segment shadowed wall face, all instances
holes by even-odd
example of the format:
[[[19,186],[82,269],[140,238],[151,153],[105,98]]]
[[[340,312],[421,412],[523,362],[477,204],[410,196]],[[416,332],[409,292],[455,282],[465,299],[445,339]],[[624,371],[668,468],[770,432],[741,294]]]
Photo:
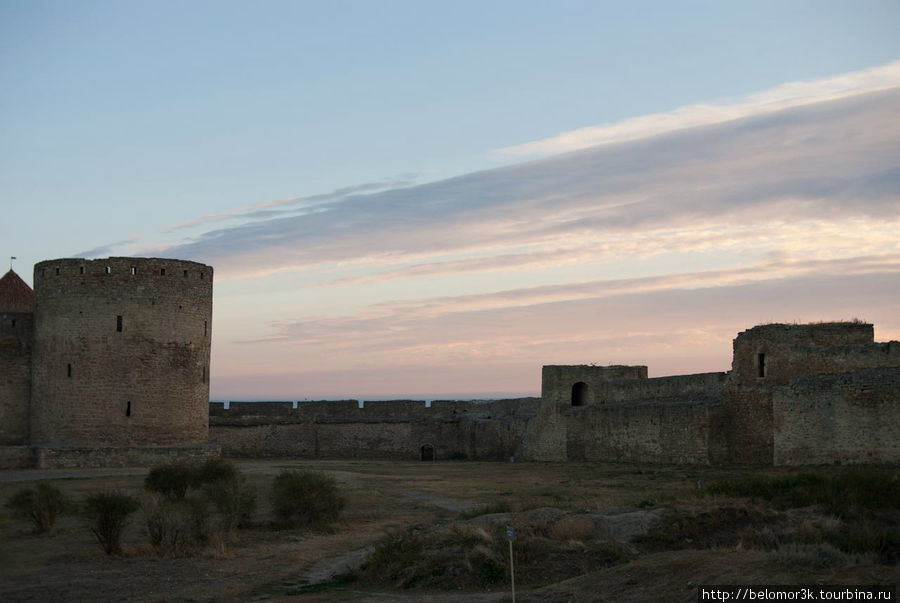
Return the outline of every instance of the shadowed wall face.
[[[369,458],[404,460],[506,460],[517,454],[528,422],[533,418],[540,401],[534,398],[488,401],[433,401],[429,408],[423,401],[403,400],[368,402],[361,409],[356,400],[340,401],[267,402],[246,403],[231,402],[227,411],[221,403],[212,403],[210,413],[210,437],[227,455],[249,457],[346,458]]]
[[[33,321],[33,314],[29,312],[0,312],[0,445],[20,445],[28,443],[29,435],[29,407],[31,391],[31,376]]]
[[[897,410],[897,390],[900,350],[898,342],[875,343],[873,324],[854,322],[761,325],[739,333],[734,342],[733,371],[647,379],[644,367],[545,366],[543,370],[542,403],[535,420],[528,426],[525,443],[526,457],[533,460],[612,461],[714,464],[781,464],[895,462],[900,456]]]
[[[42,262],[35,266],[35,319],[31,433],[33,444],[141,446],[192,444],[206,443],[208,432],[209,362],[212,315],[212,267],[193,262],[151,258],[111,258],[100,260],[65,259]]]

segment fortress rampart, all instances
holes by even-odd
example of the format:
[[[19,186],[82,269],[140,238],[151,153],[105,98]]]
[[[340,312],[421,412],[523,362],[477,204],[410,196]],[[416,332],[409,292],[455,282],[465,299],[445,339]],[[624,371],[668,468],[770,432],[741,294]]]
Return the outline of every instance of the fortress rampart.
[[[33,291],[11,270],[0,281],[0,468],[147,464],[220,453],[237,457],[349,458],[415,460],[447,460],[618,461],[648,463],[793,465],[831,463],[900,463],[900,341],[874,342],[874,325],[860,322],[761,325],[739,333],[734,340],[731,371],[649,378],[647,366],[544,365],[541,398],[486,401],[420,400],[209,403],[209,369],[212,316],[212,267],[193,262],[154,258],[110,258],[101,260],[63,259],[36,264]]]
[[[758,326],[737,334],[731,372],[646,379],[645,367],[631,367],[631,376],[625,367],[544,366],[542,402],[525,438],[525,458],[536,460],[567,460],[700,463],[704,464],[779,464],[897,462],[900,456],[900,391],[900,342],[875,343],[873,325],[855,321],[801,325],[777,324]]]
[[[401,460],[444,459],[505,460],[516,454],[528,422],[534,415],[539,403],[537,397],[495,401],[458,401],[436,400],[427,405],[424,401],[401,400],[364,402],[361,407],[359,401],[242,402],[212,403],[210,413],[210,438],[226,455],[250,457],[263,456],[309,458],[372,458]]]

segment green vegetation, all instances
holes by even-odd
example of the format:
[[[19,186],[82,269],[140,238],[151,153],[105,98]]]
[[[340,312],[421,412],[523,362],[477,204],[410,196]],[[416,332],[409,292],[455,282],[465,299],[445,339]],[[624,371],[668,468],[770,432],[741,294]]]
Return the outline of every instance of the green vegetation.
[[[223,547],[233,529],[249,526],[256,506],[256,492],[231,462],[221,459],[210,459],[200,465],[178,464],[158,466],[151,469],[144,482],[145,489],[161,496],[146,496],[143,504],[146,527],[150,542],[157,551],[178,556],[189,555],[212,540]]]
[[[275,514],[283,525],[306,525],[326,523],[337,519],[347,502],[339,493],[336,480],[322,473],[309,471],[283,470],[275,477],[270,493],[270,498]]]
[[[778,552],[783,551],[785,562],[790,559],[810,567],[827,567],[838,558],[833,551],[846,556],[869,556],[885,564],[895,563],[900,557],[900,474],[892,468],[863,467],[859,468],[820,469],[779,476],[737,475],[711,482],[700,499],[692,501],[683,499],[667,506],[661,522],[650,532],[636,539],[636,543],[651,551],[712,548],[737,546]],[[722,495],[750,500],[722,499]]]
[[[196,469],[193,465],[186,463],[174,463],[172,464],[152,467],[144,481],[144,488],[149,491],[158,492],[171,501],[183,500],[187,491],[194,481]]]
[[[773,528],[781,519],[777,513],[762,506],[748,504],[738,501],[728,501],[717,504],[675,504],[666,508],[659,523],[647,533],[634,538],[635,543],[652,552],[671,550],[719,548],[740,546],[765,550],[772,550],[777,547],[778,541],[773,532]]]
[[[233,478],[220,479],[202,484],[201,488],[202,494],[213,506],[219,515],[219,527],[227,532],[237,528],[244,528],[250,525],[257,503],[257,494],[255,488],[246,482],[244,477],[236,474]]]
[[[70,583],[89,593],[106,564],[90,539],[96,539],[110,554],[178,556],[180,562],[140,562],[149,584],[160,585],[159,597],[195,599],[200,579],[213,598],[273,598],[314,593],[324,599],[354,598],[352,593],[414,588],[413,599],[437,591],[458,592],[461,598],[480,590],[503,591],[509,580],[507,525],[513,526],[517,584],[535,600],[592,600],[599,570],[611,592],[628,600],[634,576],[664,585],[660,600],[677,600],[684,595],[686,559],[700,573],[738,581],[748,574],[801,581],[890,583],[900,556],[900,510],[896,495],[898,469],[862,467],[646,467],[623,463],[518,464],[474,463],[470,465],[347,461],[248,464],[251,482],[229,462],[218,459],[167,474],[190,475],[182,498],[166,496],[174,487],[139,492],[143,510],[136,521],[129,507],[121,514],[92,502],[91,531],[73,529],[78,520],[59,515],[55,540],[21,536],[32,525],[15,517],[12,508],[1,508],[0,575],[27,584],[39,584],[44,570],[54,575],[53,591],[34,589],[33,598],[65,599]],[[293,489],[322,493],[323,488],[279,476],[314,467],[351,474],[347,487],[319,473],[340,502],[335,529],[272,530],[270,525],[318,523],[330,520],[279,514],[268,490],[257,512],[254,487],[282,485],[281,493],[293,506],[310,507]],[[145,471],[53,481],[74,498],[116,488],[133,495],[149,475]],[[370,542],[374,549],[361,566],[329,579],[316,560],[327,557],[353,568]],[[26,486],[36,493],[39,483],[0,483],[0,497],[7,502]],[[111,599],[134,597],[134,586],[105,581]],[[119,531],[102,529],[97,516],[122,519]],[[206,571],[211,556],[223,570],[212,578]],[[175,576],[172,567],[189,568]],[[450,511],[467,504],[464,514]],[[283,555],[286,546],[297,554]]]
[[[240,476],[238,471],[232,462],[221,458],[211,458],[200,465],[194,470],[191,481],[191,486],[201,486],[209,483],[233,481],[238,480]]]
[[[409,569],[418,565],[423,558],[424,546],[422,538],[414,528],[401,532],[387,535],[378,542],[362,567],[362,576],[370,581],[397,585],[403,587],[407,586],[410,581],[408,575]]]
[[[780,477],[745,477],[714,481],[708,488],[709,494],[723,494],[733,496],[760,498],[771,503],[777,508],[784,509],[820,505],[827,512],[839,515],[857,514],[862,512],[892,509],[900,509],[900,472],[895,469],[866,467],[824,471],[806,472]]]
[[[7,506],[17,514],[31,521],[36,533],[53,534],[55,530],[55,525],[57,516],[69,510],[72,504],[59,488],[47,482],[39,482],[35,487],[22,489],[13,494],[7,502]]]
[[[84,503],[84,512],[90,523],[90,530],[108,555],[121,554],[121,537],[130,515],[140,508],[138,500],[133,497],[117,491],[107,491],[88,495]]]
[[[360,578],[363,582],[397,588],[456,589],[490,589],[509,582],[509,542],[506,537],[506,524],[486,519],[458,522],[428,530],[414,528],[387,536],[379,542],[360,570]],[[517,570],[517,580],[523,587],[558,581],[628,560],[629,556],[624,547],[608,540],[598,533],[592,521],[580,518],[564,517],[558,520],[538,521],[511,514],[507,519],[517,524],[512,548]]]

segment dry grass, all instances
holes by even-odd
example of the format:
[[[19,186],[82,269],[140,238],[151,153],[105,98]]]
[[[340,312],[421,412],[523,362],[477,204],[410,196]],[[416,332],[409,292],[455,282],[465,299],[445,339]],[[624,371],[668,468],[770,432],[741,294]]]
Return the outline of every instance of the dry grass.
[[[213,538],[191,557],[159,556],[150,545],[141,521],[132,522],[123,537],[123,556],[109,559],[98,547],[81,519],[69,515],[59,519],[56,538],[34,536],[28,523],[0,505],[0,600],[243,600],[258,598],[309,600],[382,600],[385,591],[400,599],[413,588],[412,600],[443,591],[442,600],[471,600],[473,591],[496,591],[499,599],[507,581],[505,528],[483,512],[506,513],[517,530],[516,556],[521,562],[521,600],[597,600],[644,601],[653,591],[666,600],[694,600],[697,594],[686,586],[722,576],[736,581],[873,583],[897,574],[897,566],[878,562],[870,554],[849,552],[830,539],[837,533],[863,547],[877,546],[885,527],[896,525],[897,511],[879,504],[861,529],[849,519],[820,508],[788,509],[756,499],[698,493],[695,483],[795,476],[802,472],[790,469],[695,468],[608,464],[400,463],[355,461],[239,462],[249,485],[264,493],[281,469],[321,471],[335,478],[348,505],[330,529],[273,530],[274,509],[263,495],[247,529],[239,530],[225,543]],[[600,512],[625,507],[663,509],[675,519],[664,524],[655,544],[614,545],[575,512]],[[81,500],[91,491],[116,490],[139,495],[145,471],[80,471],[52,481],[70,498]],[[363,559],[362,549],[390,539],[412,538],[384,556],[406,558],[415,571],[399,569],[394,577],[348,582],[344,559]],[[0,501],[47,475],[31,474],[13,481],[8,473],[0,475]],[[525,521],[530,509],[553,507],[562,511],[546,522]],[[691,522],[700,522],[706,529],[692,532]],[[691,546],[683,546],[685,537],[693,539]]]

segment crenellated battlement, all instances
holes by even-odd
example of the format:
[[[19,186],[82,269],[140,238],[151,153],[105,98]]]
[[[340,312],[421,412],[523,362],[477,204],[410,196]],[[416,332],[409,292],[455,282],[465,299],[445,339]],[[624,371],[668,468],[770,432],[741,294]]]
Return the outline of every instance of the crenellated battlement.
[[[193,261],[164,258],[120,257],[111,257],[100,259],[65,258],[42,261],[34,265],[34,279],[35,291],[42,284],[46,283],[71,281],[78,282],[84,278],[103,278],[107,282],[124,282],[133,283],[139,281],[158,283],[167,283],[180,288],[193,286],[193,281],[206,281],[206,285],[211,284],[213,276],[213,267]],[[177,284],[171,277],[186,279]],[[169,277],[170,281],[163,281],[158,277]]]

